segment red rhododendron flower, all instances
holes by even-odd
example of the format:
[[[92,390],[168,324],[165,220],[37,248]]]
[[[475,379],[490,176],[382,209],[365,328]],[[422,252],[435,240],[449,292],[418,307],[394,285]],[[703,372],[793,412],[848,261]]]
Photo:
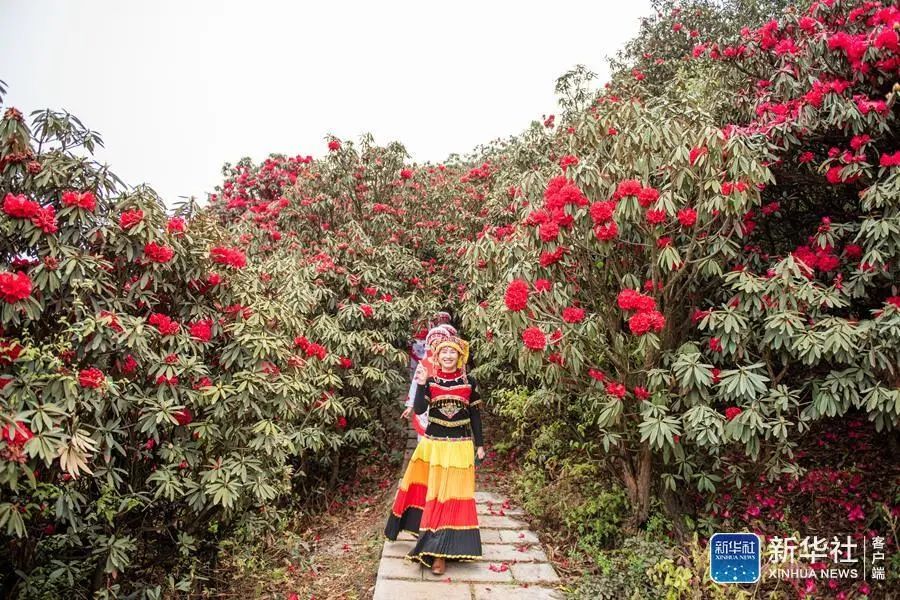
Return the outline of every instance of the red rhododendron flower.
[[[646,214],[646,219],[649,225],[657,225],[665,223],[667,216],[665,210],[648,210]]]
[[[339,362],[341,367],[347,369],[352,368],[353,364],[353,362],[350,358],[346,357],[341,357]]]
[[[596,238],[602,241],[609,241],[615,238],[618,234],[618,229],[615,221],[609,221],[608,223],[595,226],[593,230]]]
[[[166,246],[158,244],[154,242],[150,242],[144,246],[144,256],[150,261],[158,263],[166,263],[174,257],[174,250]]]
[[[584,320],[585,314],[585,310],[580,308],[574,307],[567,307],[562,310],[562,316],[564,321],[568,323],[578,323]]]
[[[3,212],[14,218],[25,218],[30,219],[36,216],[41,206],[36,202],[27,198],[24,194],[14,195],[8,192],[4,199],[3,206]]]
[[[884,153],[880,156],[879,163],[879,167],[889,167],[900,166],[900,150],[891,154]]]
[[[84,369],[79,372],[79,383],[82,387],[95,389],[100,388],[105,380],[104,374],[97,367],[89,367],[91,368]]]
[[[600,201],[592,203],[590,210],[590,214],[593,221],[597,225],[605,223],[611,219],[612,219],[616,204],[614,201]]]
[[[134,372],[138,365],[138,364],[132,354],[127,355],[120,368],[123,373],[130,373]]]
[[[640,400],[645,400],[649,398],[650,394],[644,387],[640,386],[636,386],[633,390],[634,396]]]
[[[176,411],[173,415],[180,426],[185,426],[192,422],[193,418],[193,415],[189,408],[185,408],[178,411]]]
[[[624,310],[647,311],[654,310],[656,307],[655,300],[651,297],[629,288],[626,288],[619,293],[617,297],[617,305]]]
[[[814,160],[814,154],[809,151],[805,151],[799,155],[798,160],[799,163],[803,164],[811,162]]]
[[[187,325],[191,337],[208,343],[212,338],[212,332],[211,330],[213,323],[212,319],[204,319],[199,321],[194,322]]]
[[[153,313],[148,319],[149,324],[155,326],[160,333],[165,336],[168,335],[174,335],[179,331],[180,327],[179,323],[176,322],[166,315],[161,313]]]
[[[373,311],[372,307],[366,304],[363,304],[359,306],[362,312],[363,312],[364,316],[368,318],[373,316]]]
[[[213,262],[236,268],[242,268],[246,266],[246,257],[244,253],[237,249],[229,248],[221,246],[215,246],[210,251],[210,257]]]
[[[167,230],[170,234],[183,233],[185,230],[185,221],[181,216],[175,217],[169,219],[167,223]]]
[[[588,370],[589,376],[597,381],[602,382],[606,380],[606,375],[602,371],[592,368]]]
[[[608,381],[605,386],[605,389],[608,394],[620,399],[624,398],[627,391],[625,385],[614,381]]]
[[[709,347],[711,351],[716,352],[721,352],[723,349],[721,342],[718,338],[712,337],[709,341]]]
[[[559,162],[560,166],[563,170],[565,172],[569,166],[578,165],[579,161],[577,157],[572,155],[566,155],[561,158]]]
[[[338,429],[342,430],[346,428],[347,424],[347,419],[343,416],[342,416],[338,418],[336,425]]]
[[[631,332],[636,335],[643,335],[650,331],[658,332],[661,331],[665,324],[665,319],[663,315],[655,310],[644,310],[636,313],[629,319],[628,323]]]
[[[141,209],[123,211],[119,218],[119,224],[122,229],[129,230],[135,226],[143,220],[144,214]]]
[[[552,288],[552,281],[542,278],[535,281],[534,286],[535,291],[539,292],[549,292]]]
[[[315,343],[309,343],[305,350],[307,357],[311,357],[315,356],[321,360],[324,360],[327,356],[327,349],[323,346],[319,344]]]
[[[12,446],[21,447],[34,436],[28,425],[20,421],[19,422],[11,423],[4,425],[0,431],[0,438]]]
[[[87,191],[80,193],[72,190],[62,193],[61,202],[64,206],[76,206],[92,212],[96,207],[96,198],[93,192]]]
[[[29,297],[32,290],[32,282],[29,276],[21,270],[14,274],[9,272],[4,272],[0,273],[0,295],[7,304],[14,304]]]
[[[332,140],[328,142],[328,147],[329,151],[335,151],[340,150],[341,146],[341,142],[338,140]]]
[[[624,180],[618,184],[615,194],[617,198],[628,196],[637,196],[642,191],[643,187],[639,181],[635,180]]]
[[[688,207],[680,209],[677,213],[677,218],[680,224],[684,227],[692,227],[696,223],[697,219],[697,212],[693,208]]]
[[[533,326],[525,329],[522,335],[522,339],[526,347],[532,350],[543,350],[546,346],[546,337],[543,331],[539,327]]]
[[[659,191],[654,188],[642,188],[638,194],[638,202],[640,206],[647,208],[658,200],[659,196]]]
[[[523,310],[527,307],[529,288],[528,283],[520,279],[515,279],[508,284],[505,294],[505,303],[507,308],[512,311],[519,311]]]
[[[689,155],[689,161],[691,166],[694,166],[701,156],[708,153],[708,149],[704,147],[695,147],[690,150]]]
[[[46,206],[38,209],[37,213],[31,219],[32,223],[37,227],[46,233],[54,233],[58,231],[55,209],[53,206]]]
[[[725,415],[727,420],[730,421],[732,420],[742,413],[742,408],[732,406],[725,409]]]
[[[400,170],[400,177],[403,179],[407,180],[412,178],[413,176],[413,172],[411,169],[405,168]]]
[[[541,240],[545,242],[550,242],[556,240],[559,234],[559,224],[553,221],[548,221],[541,224],[539,228],[539,235]]]

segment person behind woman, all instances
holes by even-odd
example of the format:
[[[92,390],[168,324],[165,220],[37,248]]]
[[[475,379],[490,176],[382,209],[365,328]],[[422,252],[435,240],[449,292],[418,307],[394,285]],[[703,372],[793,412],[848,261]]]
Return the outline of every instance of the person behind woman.
[[[417,537],[417,544],[404,558],[417,560],[439,575],[444,573],[447,558],[468,562],[483,556],[475,502],[475,455],[481,461],[484,457],[480,412],[481,398],[475,377],[467,374],[465,368],[469,350],[468,342],[454,336],[435,344],[437,371],[429,377],[421,363],[416,374],[418,387],[414,401],[414,411],[419,415],[429,410],[428,423],[425,433],[412,455],[397,491],[384,532],[388,540],[395,540],[400,531],[406,531]]]
[[[425,352],[423,358],[416,364],[422,364],[426,370],[426,375],[431,375],[435,372],[434,351],[437,343],[457,334],[457,330],[448,324],[442,324],[431,328],[425,338]],[[401,415],[402,420],[410,419],[412,425],[417,434],[417,441],[421,440],[428,423],[428,410],[421,414],[413,414],[413,405],[418,385],[414,374],[405,403],[406,408]]]

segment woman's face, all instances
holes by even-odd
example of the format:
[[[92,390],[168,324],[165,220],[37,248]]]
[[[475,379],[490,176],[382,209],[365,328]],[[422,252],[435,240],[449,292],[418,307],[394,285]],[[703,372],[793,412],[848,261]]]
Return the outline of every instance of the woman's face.
[[[456,369],[457,362],[460,354],[453,347],[445,346],[440,351],[438,355],[438,362],[445,371],[451,371]]]

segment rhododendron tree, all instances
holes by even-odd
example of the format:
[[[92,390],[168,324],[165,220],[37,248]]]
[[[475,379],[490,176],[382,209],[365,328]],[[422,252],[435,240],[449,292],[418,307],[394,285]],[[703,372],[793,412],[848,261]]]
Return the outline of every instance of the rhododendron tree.
[[[670,32],[677,10],[662,12],[644,31],[633,49],[657,45],[659,56],[636,55],[643,78],[623,69],[593,102],[574,103],[555,132],[534,126],[503,151],[520,159],[489,196],[488,211],[508,233],[502,239],[486,236],[467,254],[474,279],[466,322],[491,332],[491,341],[475,345],[484,370],[505,381],[530,384],[539,400],[558,411],[576,444],[602,448],[606,463],[627,488],[638,523],[647,517],[653,482],[662,481],[661,491],[687,485],[709,493],[724,476],[740,479],[742,471],[724,453],[735,446],[767,467],[770,477],[798,470],[791,450],[813,421],[860,411],[880,430],[900,425],[898,313],[887,299],[896,295],[900,249],[900,177],[890,158],[896,150],[896,87],[892,88],[898,56],[889,39],[900,16],[896,8],[876,3],[815,3],[803,10],[794,9],[756,29],[731,27],[728,17],[696,35],[704,49],[685,53],[686,39]],[[511,281],[553,280],[553,293],[530,295],[525,312],[500,301]],[[525,345],[522,335],[557,329],[563,333],[555,343]],[[512,213],[505,210],[507,185],[521,190],[524,202]],[[574,304],[586,309],[584,320],[574,324],[561,317],[564,307]],[[560,169],[559,156],[579,158]],[[512,364],[519,376],[502,374]]]

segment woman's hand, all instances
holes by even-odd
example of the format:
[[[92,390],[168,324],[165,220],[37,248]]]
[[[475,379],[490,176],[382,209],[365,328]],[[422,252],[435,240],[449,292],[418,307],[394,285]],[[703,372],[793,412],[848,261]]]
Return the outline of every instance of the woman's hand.
[[[483,447],[479,446],[476,450],[476,454],[479,460],[483,460],[485,456],[485,452]]]
[[[409,418],[412,411],[412,407],[407,407],[403,412],[401,415],[401,419],[405,419],[404,420]]]
[[[417,367],[415,374],[415,379],[418,385],[425,385],[427,378],[427,373],[425,367],[420,364]]]

